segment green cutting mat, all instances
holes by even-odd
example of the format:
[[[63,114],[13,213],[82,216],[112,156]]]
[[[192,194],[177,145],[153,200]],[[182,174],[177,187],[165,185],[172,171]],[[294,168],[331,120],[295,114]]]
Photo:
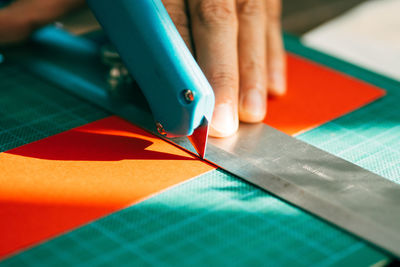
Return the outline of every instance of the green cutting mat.
[[[225,264],[234,265],[304,266],[355,265],[368,265],[386,257],[363,242],[308,214],[268,194],[217,169],[147,200],[141,203],[118,212],[6,260],[2,264],[11,266],[32,265],[116,265],[120,264],[131,265],[221,265]],[[398,151],[400,132],[398,126],[400,119],[396,101],[400,100],[398,83],[379,77],[374,83],[388,90],[388,96],[363,109],[297,137],[343,157],[398,182],[400,166]],[[37,80],[38,85],[32,97],[44,94],[46,99],[45,104],[63,102],[56,94],[54,88],[40,91],[48,86]],[[314,53],[307,55],[311,51],[304,49],[301,53],[327,63],[347,72],[348,64]],[[23,92],[32,90],[30,84],[18,94],[9,97],[7,103],[17,110],[23,110],[24,104],[16,108],[22,100],[31,98]],[[107,115],[75,98],[77,106],[84,105],[99,117]],[[358,70],[353,75],[365,78],[376,76],[355,68],[350,68]],[[63,105],[64,114],[69,114],[75,105]],[[19,89],[21,81],[16,77],[11,83]],[[0,138],[9,131],[0,124],[6,130],[0,132]],[[4,86],[4,79],[0,79],[0,91]],[[25,143],[33,139],[26,135]],[[0,67],[0,75],[4,71]]]
[[[47,137],[93,121],[109,115],[108,113],[70,94],[58,89],[51,85],[42,81],[28,73],[24,70],[14,65],[3,63],[0,67],[0,152],[4,151]],[[2,57],[0,53],[0,63]]]
[[[361,265],[371,264],[382,258],[381,254],[369,248],[363,243],[296,208],[281,201],[252,186],[218,170],[210,172],[183,185],[174,188],[138,204],[123,210],[30,250],[6,261],[6,265],[14,266],[37,265],[57,266],[62,265],[94,266],[99,265],[130,265],[134,266],[147,265],[185,265],[189,266],[206,265],[240,265],[249,266],[266,264],[270,266],[326,266],[332,264],[357,263]]]

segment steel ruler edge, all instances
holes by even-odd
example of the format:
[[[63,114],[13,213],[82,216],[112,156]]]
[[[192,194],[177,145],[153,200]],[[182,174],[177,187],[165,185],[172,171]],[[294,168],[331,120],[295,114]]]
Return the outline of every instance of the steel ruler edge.
[[[396,257],[400,257],[400,185],[335,156],[285,134],[264,124],[241,124],[238,133],[230,138],[222,139],[209,138],[206,156],[206,160],[235,175],[337,226],[354,234],[387,251]],[[98,38],[96,42],[88,39],[72,36],[58,29],[48,28],[38,34],[29,46],[6,51],[6,57],[25,67],[35,74],[119,116],[148,131],[193,153],[196,153],[187,138],[165,139],[157,133],[151,114],[139,89],[119,92],[110,91],[105,80],[107,70],[100,61],[99,48],[102,38]]]

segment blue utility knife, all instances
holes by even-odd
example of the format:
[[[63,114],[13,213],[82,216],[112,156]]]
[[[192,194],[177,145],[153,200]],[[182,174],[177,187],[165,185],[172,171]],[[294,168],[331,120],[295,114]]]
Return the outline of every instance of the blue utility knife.
[[[188,136],[192,144],[201,157],[204,158],[208,133],[208,129],[214,106],[214,96],[212,88],[184,42],[160,0],[88,0],[87,2],[102,26],[107,36],[116,48],[127,68],[138,84],[147,100],[153,114],[159,133],[167,137],[173,137]]]

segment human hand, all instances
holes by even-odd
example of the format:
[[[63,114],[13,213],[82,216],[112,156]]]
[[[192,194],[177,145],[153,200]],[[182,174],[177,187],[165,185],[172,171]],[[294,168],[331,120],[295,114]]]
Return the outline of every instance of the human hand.
[[[183,38],[191,50],[195,52],[196,59],[214,89],[216,99],[216,103],[210,130],[210,135],[218,137],[227,137],[237,132],[239,119],[245,122],[260,122],[265,117],[267,92],[274,95],[281,95],[285,93],[285,68],[284,53],[280,30],[280,0],[162,0],[165,6]],[[83,4],[85,0],[16,0],[6,7],[0,10],[0,44],[19,42],[28,37],[33,30],[54,20]]]
[[[6,7],[1,9],[0,10],[0,44],[9,44],[19,42],[27,38],[34,30],[51,22],[52,22],[58,18],[84,4],[85,0],[16,0]]]
[[[186,43],[195,54],[197,61],[214,89],[216,104],[210,128],[210,135],[217,137],[227,137],[237,132],[239,119],[244,122],[259,122],[263,120],[266,114],[267,94],[282,95],[286,92],[284,51],[281,37],[280,18],[281,0],[163,0],[164,5]]]

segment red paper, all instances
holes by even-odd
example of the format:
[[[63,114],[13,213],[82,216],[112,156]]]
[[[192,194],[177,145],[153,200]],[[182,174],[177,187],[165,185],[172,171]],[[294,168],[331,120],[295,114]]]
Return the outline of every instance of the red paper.
[[[271,126],[291,135],[297,134],[315,127],[341,116],[365,105],[385,95],[385,91],[357,79],[342,74],[326,67],[291,54],[287,55],[287,73],[288,77],[287,88],[287,93],[284,97],[278,98],[270,98],[268,101],[268,112],[264,122]]]

